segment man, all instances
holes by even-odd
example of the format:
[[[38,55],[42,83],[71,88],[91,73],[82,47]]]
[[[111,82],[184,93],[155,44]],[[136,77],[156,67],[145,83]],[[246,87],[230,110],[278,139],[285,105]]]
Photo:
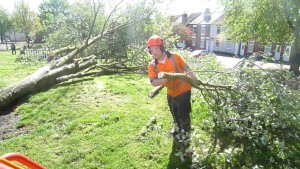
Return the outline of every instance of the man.
[[[16,55],[16,47],[14,43],[14,41],[11,45],[11,47],[12,55]]]
[[[167,98],[169,107],[173,117],[174,126],[170,133],[174,134],[183,131],[190,134],[191,128],[191,118],[190,120],[191,105],[190,101],[191,97],[191,85],[188,83],[180,79],[172,80],[162,79],[158,79],[158,73],[163,72],[170,72],[185,73],[193,79],[196,84],[198,83],[198,80],[192,71],[181,56],[176,53],[172,53],[165,51],[164,42],[159,36],[155,35],[148,38],[147,46],[149,53],[153,56],[154,60],[148,64],[148,73],[150,81],[153,86],[157,86],[164,85],[167,89]]]

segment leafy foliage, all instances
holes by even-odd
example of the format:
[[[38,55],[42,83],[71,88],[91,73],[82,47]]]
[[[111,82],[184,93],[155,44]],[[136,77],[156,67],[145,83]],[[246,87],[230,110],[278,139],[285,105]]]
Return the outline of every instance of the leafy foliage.
[[[262,44],[266,44],[270,42],[275,43],[292,42],[292,36],[293,32],[288,23],[289,20],[293,21],[297,18],[296,14],[291,15],[286,12],[285,8],[281,8],[284,6],[288,9],[297,6],[296,3],[278,0],[273,1],[269,0],[264,0],[260,1],[256,0],[246,1],[242,0],[236,1],[227,0],[223,1],[226,8],[225,13],[226,13],[225,22],[227,28],[226,32],[231,39],[237,42],[241,41],[248,42],[248,38],[256,38]]]
[[[27,40],[28,39],[30,34],[34,34],[37,29],[38,29],[39,25],[39,21],[37,15],[34,11],[30,9],[27,3],[23,0],[19,0],[16,4],[15,2],[15,9],[12,15],[13,21],[13,26],[17,31],[26,33],[25,34]]]
[[[247,44],[250,38],[257,40],[260,44],[264,45],[268,43],[278,44],[283,46],[288,45],[292,45],[291,52],[290,60],[291,66],[290,70],[295,72],[296,76],[300,74],[299,70],[300,62],[300,53],[298,49],[300,48],[300,17],[299,19],[300,1],[280,0],[235,0],[237,1],[229,0],[224,0],[223,3],[225,11],[225,23],[227,28],[226,32],[229,38],[236,42],[246,42]]]
[[[192,32],[191,28],[181,24],[177,25],[175,25],[173,26],[173,30],[174,34],[175,34],[179,36],[179,40],[182,40],[180,41],[184,40],[188,43],[191,42]]]
[[[209,107],[211,121],[204,122],[207,124],[199,125],[203,130],[208,130],[211,134],[212,143],[210,146],[206,141],[196,137],[193,139],[196,147],[195,156],[196,165],[201,166],[208,166],[214,168],[218,166],[234,168],[251,168],[255,167],[264,168],[275,168],[279,166],[286,168],[299,166],[299,160],[296,159],[299,154],[299,134],[300,128],[299,117],[299,98],[297,98],[297,94],[286,85],[282,85],[281,81],[287,82],[294,78],[291,73],[284,71],[266,71],[261,69],[257,69],[253,60],[247,60],[237,68],[218,78],[213,78],[213,83],[228,84],[232,84],[237,87],[231,91],[214,90],[205,88],[199,93]],[[211,128],[206,127],[211,125]],[[197,136],[197,132],[194,136]]]
[[[49,9],[47,10],[43,10],[40,16],[41,18],[46,17],[49,19],[43,20],[43,25],[44,31],[48,32],[46,39],[46,45],[51,49],[55,49],[68,46],[74,46],[82,43],[88,36],[92,26],[94,30],[95,30],[93,34],[101,32],[98,24],[103,24],[103,18],[104,8],[102,4],[97,4],[101,8],[98,13],[97,18],[96,25],[92,25],[94,15],[96,15],[94,9],[96,6],[90,3],[86,3],[85,1],[79,2],[70,6],[64,1],[55,1],[49,4],[47,3],[40,5],[40,11],[43,8]],[[51,9],[50,13],[48,10]]]
[[[169,20],[157,11],[158,1],[125,1],[118,5],[117,4],[111,5],[116,8],[113,13],[109,13],[111,9],[107,7],[107,2],[92,3],[92,1],[88,1],[79,2],[71,6],[66,5],[64,10],[69,11],[65,14],[62,13],[55,15],[48,10],[50,9],[60,11],[54,4],[43,3],[40,8],[42,13],[39,17],[53,16],[43,22],[51,24],[46,28],[53,29],[53,32],[50,31],[46,38],[47,48],[54,49],[67,46],[74,46],[80,44],[85,43],[87,38],[91,38],[102,34],[104,30],[109,33],[99,41],[90,46],[89,48],[80,53],[79,57],[88,56],[92,54],[96,55],[100,60],[100,62],[105,63],[117,61],[121,62],[125,61],[130,65],[134,64],[139,66],[148,63],[148,55],[144,53],[146,39],[154,34],[158,34],[164,38],[167,46],[173,48],[175,39],[172,35],[172,31]],[[64,1],[54,1],[62,3]],[[97,7],[99,7],[99,10],[97,14]],[[96,19],[94,25],[93,23],[94,19]]]
[[[0,7],[0,30],[1,42],[3,42],[3,38],[4,34],[8,32],[10,30],[11,22],[9,18],[9,16],[6,10]]]
[[[149,59],[147,54],[144,53],[146,41],[152,34],[157,34],[163,38],[165,42],[165,46],[169,49],[174,49],[174,42],[177,38],[173,36],[172,25],[170,25],[170,20],[157,10],[159,1],[137,1],[133,4],[131,1],[121,6],[119,10],[112,17],[112,22],[109,24],[113,27],[113,25],[120,25],[126,23],[126,22],[131,23],[126,26],[122,28],[112,32],[104,43],[110,46],[104,46],[105,51],[101,54],[111,59],[112,58],[119,61],[130,60],[130,64],[137,64],[135,65],[147,64]]]
[[[39,16],[41,24],[41,30],[39,30],[45,34],[49,34],[59,30],[59,18],[61,17],[65,17],[69,15],[69,5],[67,0],[46,0],[48,1],[43,1],[39,6]]]

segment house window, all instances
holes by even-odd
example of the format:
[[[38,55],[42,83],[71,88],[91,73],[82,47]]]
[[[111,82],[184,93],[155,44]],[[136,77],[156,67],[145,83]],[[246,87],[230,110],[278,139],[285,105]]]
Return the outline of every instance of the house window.
[[[265,46],[264,49],[264,53],[268,53],[271,52],[272,44],[269,44]]]
[[[290,49],[288,48],[286,48],[285,54],[289,56],[290,54]]]
[[[200,48],[204,48],[205,40],[205,38],[203,37],[201,37]]]
[[[196,34],[197,32],[197,25],[193,25],[193,34]]]
[[[231,49],[232,47],[232,45],[231,40],[227,40],[227,44],[226,47],[227,49]]]
[[[219,40],[217,39],[216,38],[216,42],[215,46],[218,47],[220,46]]]
[[[221,25],[217,25],[217,34],[220,34],[221,32]]]
[[[196,42],[196,38],[194,37],[192,37],[192,46],[195,46]]]
[[[278,52],[279,54],[281,47],[279,46],[277,46],[277,48],[276,52]]]
[[[205,25],[201,25],[201,35],[205,35]]]
[[[249,53],[253,53],[254,45],[254,41],[249,41],[248,45],[248,49],[247,52]]]

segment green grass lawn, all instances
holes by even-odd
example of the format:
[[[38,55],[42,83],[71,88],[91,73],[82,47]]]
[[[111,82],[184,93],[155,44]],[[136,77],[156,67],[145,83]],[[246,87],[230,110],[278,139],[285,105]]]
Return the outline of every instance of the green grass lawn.
[[[166,94],[166,89],[163,89],[159,95],[152,99],[147,97],[148,92],[152,89],[147,75],[135,74],[117,74],[95,77],[86,77],[72,80],[46,88],[35,93],[31,93],[21,98],[18,106],[8,115],[17,116],[12,123],[16,123],[15,128],[9,128],[1,133],[1,126],[8,125],[8,121],[1,121],[5,115],[0,116],[0,156],[12,152],[18,152],[27,156],[50,169],[64,168],[113,169],[176,169],[184,169],[189,167],[180,161],[179,157],[173,155],[173,138],[168,136],[167,132],[171,129],[172,117],[167,105]],[[213,154],[208,153],[213,145],[211,138],[214,124],[208,106],[199,90],[192,89],[192,114],[193,140],[192,144],[199,156],[200,162],[204,162],[212,168],[225,168],[228,163],[226,152],[219,152],[217,142],[215,142],[217,147]],[[45,62],[16,62],[16,57],[9,52],[0,52],[0,89],[13,84],[23,79],[45,64]],[[198,78],[205,81],[217,73],[210,70],[223,71],[222,67],[217,63],[215,57],[205,57],[204,60],[192,60],[188,63],[196,72]],[[229,74],[218,81],[223,84],[230,84],[231,79]],[[294,95],[299,95],[299,90],[294,90]],[[150,123],[154,117],[156,123]],[[207,70],[201,72],[196,70]]]
[[[18,106],[14,113],[18,115],[20,119],[17,123],[18,129],[24,132],[5,133],[4,139],[0,141],[0,155],[13,152],[19,152],[31,158],[49,169],[53,168],[91,168],[120,169],[135,168],[140,169],[177,168],[188,168],[177,159],[171,156],[173,139],[165,135],[171,128],[172,118],[167,105],[165,88],[159,95],[152,99],[147,98],[147,94],[152,88],[146,75],[134,74],[118,74],[120,75],[102,76],[94,78],[88,77],[81,79],[76,79],[52,87],[36,93],[32,93],[22,98],[22,104]],[[24,78],[43,64],[32,64],[28,63],[22,64],[15,62],[16,56],[11,56],[9,52],[0,53],[0,59],[1,69],[0,76],[1,80],[0,84],[0,88],[10,85]],[[192,113],[193,119],[193,125],[202,121],[209,115],[198,104],[194,108]],[[153,116],[157,119],[157,128],[145,130]],[[193,104],[199,101],[193,97]]]
[[[0,89],[4,87],[12,84],[17,82],[26,77],[36,70],[37,68],[42,66],[46,62],[23,62],[21,63],[16,61],[18,54],[17,52],[17,55],[12,55],[10,51],[6,51],[8,52],[0,52],[0,80]]]

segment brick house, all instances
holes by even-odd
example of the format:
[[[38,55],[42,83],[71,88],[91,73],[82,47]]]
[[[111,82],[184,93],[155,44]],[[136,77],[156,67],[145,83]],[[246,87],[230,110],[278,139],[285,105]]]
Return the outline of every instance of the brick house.
[[[180,42],[181,47],[188,48],[192,50],[206,50],[210,52],[217,52],[239,56],[241,57],[248,56],[254,53],[267,54],[271,54],[275,60],[279,60],[288,61],[290,56],[291,46],[289,45],[285,45],[284,50],[282,46],[274,44],[261,45],[253,39],[248,39],[248,45],[244,42],[240,42],[236,43],[232,42],[231,39],[227,38],[224,32],[225,29],[222,23],[225,17],[224,12],[216,10],[212,12],[207,8],[203,13],[194,13],[188,16],[185,13],[177,18],[175,24],[184,24],[192,30],[191,43],[185,43],[185,41]]]
[[[191,22],[188,25],[193,31],[192,39],[192,43],[189,47],[193,50],[205,50],[211,52],[219,52],[233,54],[238,54],[238,44],[236,43],[232,43],[230,39],[227,39],[223,32],[222,22],[224,18],[224,15],[222,11],[218,11],[218,10],[212,12],[207,8],[204,13],[203,13],[196,18]]]
[[[192,29],[192,27],[190,25],[191,22],[200,15],[202,14],[200,13],[192,13],[189,15],[186,14],[188,13],[184,13],[184,14],[176,16],[173,16],[171,20],[172,20],[175,25],[179,25],[181,24]],[[183,49],[187,48],[191,46],[191,42],[188,41],[184,39],[182,39],[177,43],[177,47]]]

